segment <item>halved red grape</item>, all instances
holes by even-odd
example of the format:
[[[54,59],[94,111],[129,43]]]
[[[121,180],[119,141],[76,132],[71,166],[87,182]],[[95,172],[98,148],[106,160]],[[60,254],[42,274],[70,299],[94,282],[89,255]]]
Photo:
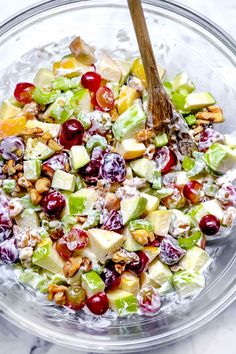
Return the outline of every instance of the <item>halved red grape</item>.
[[[103,280],[106,286],[105,290],[107,291],[110,290],[114,290],[119,287],[121,280],[120,274],[115,270],[115,266],[113,262],[111,261],[109,261],[106,265],[105,269],[103,271],[100,276]]]
[[[219,231],[220,227],[220,221],[216,216],[212,215],[209,214],[202,217],[199,223],[199,227],[203,234],[210,236],[212,236],[216,234]]]
[[[213,143],[218,142],[223,142],[224,140],[223,136],[218,132],[211,128],[205,128],[200,134],[198,145],[198,148],[200,152],[205,152]]]
[[[164,173],[168,172],[176,166],[177,162],[177,158],[174,152],[171,150],[166,146],[159,148],[156,151],[154,158],[155,161],[157,166],[157,169]]]
[[[1,243],[7,239],[9,239],[12,235],[12,228],[7,227],[2,225],[0,225],[0,243]]]
[[[112,91],[107,87],[103,86],[98,89],[95,96],[98,107],[104,111],[110,111],[114,106],[114,96]]]
[[[7,264],[9,264],[18,262],[19,258],[19,252],[16,239],[12,238],[5,240],[4,242],[0,244],[0,257],[1,261]]]
[[[73,228],[68,234],[68,235],[65,236],[67,248],[71,251],[73,251],[81,249],[87,246],[88,244],[88,233],[85,231],[77,228]]]
[[[12,227],[12,222],[10,218],[9,211],[9,205],[8,200],[5,195],[1,194],[0,195],[0,225],[8,228]]]
[[[161,306],[161,300],[157,290],[150,286],[148,286],[146,287],[141,289],[137,296],[138,301],[140,308],[142,312],[148,314],[148,313],[152,313],[152,314],[156,313],[160,310]]]
[[[71,257],[73,252],[68,249],[66,239],[63,237],[62,237],[56,241],[55,244],[56,250],[58,253],[63,259],[63,260],[68,261],[70,257]]]
[[[90,91],[95,92],[98,90],[101,83],[101,75],[95,72],[88,72],[84,74],[83,74],[81,78],[81,83],[83,87],[88,89]]]
[[[186,200],[182,192],[182,191],[181,187],[177,186],[171,186],[172,190],[173,188],[173,192],[171,195],[161,199],[161,202],[169,209],[175,209],[182,208],[185,204]]]
[[[144,252],[140,251],[136,252],[137,256],[138,254],[139,259],[138,261],[134,261],[127,265],[127,269],[132,273],[138,276],[140,276],[145,270],[149,262],[149,258],[148,257]]]
[[[190,181],[186,184],[185,185],[183,189],[183,194],[189,201],[193,203],[197,203],[201,201],[204,195],[203,188],[202,184],[197,181],[193,181],[195,180],[191,181]]]
[[[159,257],[162,262],[168,265],[173,265],[179,262],[180,259],[185,255],[186,251],[180,247],[177,240],[172,237],[173,236],[168,235],[167,237],[163,238],[163,239],[160,245],[160,252]]]
[[[86,305],[91,312],[96,315],[102,315],[108,310],[109,306],[109,304],[107,296],[104,292],[101,292],[94,295],[87,299]]]
[[[43,211],[49,216],[55,217],[60,215],[66,204],[65,198],[64,197],[61,193],[57,191],[52,191],[54,192],[49,192],[49,193],[45,195],[41,202],[42,208],[43,206]]]
[[[20,160],[23,156],[25,147],[24,148],[24,144],[21,138],[17,137],[7,137],[1,141],[0,148],[0,152],[5,160],[12,160],[16,161]]]
[[[76,311],[80,310],[81,309],[85,306],[86,302],[86,294],[85,290],[81,287],[77,285],[72,285],[67,288],[66,298],[67,298],[66,302],[66,306]]]
[[[32,100],[32,93],[35,87],[36,86],[31,83],[23,82],[17,84],[14,91],[14,95],[17,101],[23,104],[27,104],[31,102]]]
[[[74,118],[72,118],[63,123],[59,134],[59,141],[62,146],[66,149],[70,149],[72,146],[77,145],[82,145],[84,132],[84,128],[81,122]]]
[[[80,173],[86,182],[94,183],[97,182],[97,181],[99,177],[100,167],[103,161],[105,151],[103,150],[99,147],[95,147],[92,152],[91,158],[89,163],[84,167],[80,169]]]
[[[116,153],[109,153],[105,155],[103,163],[100,170],[100,176],[105,179],[109,181],[111,183],[121,182],[125,180],[126,176],[126,171],[125,162],[124,158],[120,155]]]
[[[118,232],[122,230],[123,226],[123,223],[122,218],[119,212],[115,211],[111,211],[105,219],[103,224],[102,229],[107,230]]]
[[[67,166],[69,166],[69,159],[66,153],[59,153],[50,158],[42,164],[42,172],[52,178],[56,170],[61,170],[65,171]]]

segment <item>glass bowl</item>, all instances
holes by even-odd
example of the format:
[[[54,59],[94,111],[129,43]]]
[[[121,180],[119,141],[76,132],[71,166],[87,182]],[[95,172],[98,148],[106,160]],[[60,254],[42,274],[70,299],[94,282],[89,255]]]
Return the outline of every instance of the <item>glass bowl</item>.
[[[41,297],[36,298],[35,293],[16,283],[13,271],[2,265],[0,269],[0,307],[2,315],[16,325],[38,336],[68,347],[95,352],[137,352],[160,346],[188,336],[211,320],[228,306],[236,298],[236,238],[233,231],[229,237],[210,243],[208,249],[214,260],[207,275],[207,287],[192,301],[180,302],[175,298],[166,304],[158,315],[153,317],[139,317],[118,319],[111,321],[109,316],[92,320],[86,313],[75,315],[70,311],[58,308]],[[32,7],[10,19],[0,27],[0,98],[10,96],[17,81],[30,81],[39,67],[49,66],[50,63],[68,52],[67,46],[72,36],[79,35],[94,46],[114,52],[116,56],[130,57],[138,54],[137,46],[127,6],[125,1],[89,0],[85,1],[65,0],[52,0]],[[208,90],[212,92],[225,112],[226,121],[219,129],[230,133],[234,128],[236,111],[235,101],[236,97],[235,78],[236,46],[232,38],[209,20],[180,5],[169,1],[145,0],[143,4],[154,49],[158,63],[167,69],[168,76],[172,77],[179,71],[186,71],[200,90]]]

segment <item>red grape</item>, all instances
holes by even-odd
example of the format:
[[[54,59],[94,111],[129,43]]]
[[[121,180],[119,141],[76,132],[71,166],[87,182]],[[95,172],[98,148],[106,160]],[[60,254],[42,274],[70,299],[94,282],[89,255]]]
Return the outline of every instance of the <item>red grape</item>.
[[[104,282],[106,286],[105,290],[107,291],[110,290],[114,290],[119,287],[121,280],[120,274],[117,272],[116,272],[114,264],[112,261],[109,261],[106,265],[105,269],[103,271],[100,275]]]
[[[98,315],[102,315],[108,310],[109,306],[109,304],[107,296],[103,291],[92,296],[87,300],[86,304],[88,308],[93,314]]]
[[[203,234],[210,236],[214,235],[219,231],[220,227],[220,221],[216,216],[212,215],[206,215],[202,217],[199,223],[199,227]]]
[[[76,119],[72,118],[63,123],[59,134],[59,141],[62,146],[66,149],[70,149],[72,146],[77,145],[82,145],[84,132],[84,128],[82,124]]]
[[[19,251],[17,247],[17,243],[16,239],[12,238],[5,240],[4,242],[0,244],[0,257],[1,261],[7,264],[15,263],[18,262],[19,258]]]
[[[137,296],[140,308],[142,312],[147,313],[155,313],[159,311],[161,306],[161,300],[157,290],[150,286],[144,287],[146,288],[141,289]]]
[[[81,287],[77,285],[72,285],[67,288],[67,296],[66,306],[76,311],[80,310],[81,309],[85,306],[86,300],[86,294],[85,290]]]
[[[177,162],[177,158],[174,152],[171,150],[166,146],[159,148],[156,151],[154,158],[155,161],[159,170],[164,173],[168,172],[176,166]]]
[[[69,166],[69,159],[66,153],[59,153],[50,158],[42,164],[42,172],[52,178],[56,170],[61,170],[65,171],[66,170],[66,166]]]
[[[54,192],[49,192],[49,193],[45,195],[41,202],[44,211],[48,216],[52,216],[55,217],[60,215],[66,204],[65,198],[64,197],[61,193],[57,191],[52,191]]]
[[[202,184],[197,181],[190,181],[184,186],[183,190],[183,194],[189,201],[193,203],[197,203],[201,201],[204,195],[203,188]]]
[[[103,86],[104,87],[101,87],[97,90],[95,98],[96,98],[96,102],[99,108],[103,110],[104,111],[110,111],[114,106],[114,96],[111,90],[107,87]]]
[[[2,225],[0,225],[0,243],[1,243],[7,239],[9,239],[12,235],[12,228],[7,227]]]
[[[171,195],[161,199],[161,202],[169,209],[177,209],[183,207],[185,204],[186,200],[182,192],[182,189],[178,186],[171,186],[172,189],[173,187],[173,192]]]
[[[31,102],[32,100],[32,93],[35,87],[36,86],[31,83],[24,82],[22,83],[18,83],[15,88],[14,93],[14,95],[17,101],[23,104],[27,104]]]
[[[98,181],[99,175],[100,167],[103,161],[104,155],[105,152],[99,147],[95,147],[92,152],[91,158],[89,163],[84,167],[80,169],[80,173],[86,182],[94,183]]]
[[[123,226],[122,218],[119,212],[112,210],[114,211],[109,212],[108,216],[105,219],[103,224],[102,229],[114,231],[118,232],[121,231],[121,230]]]
[[[200,134],[198,145],[198,148],[200,152],[205,152],[213,143],[218,142],[223,142],[224,140],[223,136],[218,132],[215,131],[211,128],[205,128]]]
[[[100,74],[99,74],[95,72],[88,72],[84,74],[83,75],[81,78],[81,82],[83,87],[88,89],[89,91],[96,92],[98,89],[101,83],[101,78]]]
[[[86,231],[80,229],[74,228],[69,232],[69,234],[65,236],[67,248],[71,251],[73,251],[81,249],[87,246],[88,244],[88,235]]]
[[[168,235],[167,237],[163,238],[163,239],[160,245],[160,252],[159,257],[162,262],[168,265],[173,265],[179,262],[180,259],[185,255],[186,251],[179,246],[178,241],[171,236]]]
[[[116,153],[109,153],[105,155],[103,163],[100,170],[100,176],[105,179],[109,181],[111,183],[121,182],[125,180],[126,174],[125,160],[122,156]]]
[[[58,239],[55,243],[56,250],[58,253],[63,259],[63,260],[68,261],[70,257],[71,257],[73,252],[68,249],[66,240],[63,236],[62,238]]]
[[[8,228],[12,227],[12,224],[9,213],[9,205],[8,200],[5,195],[1,194],[0,195],[0,225]]]
[[[139,259],[138,261],[134,261],[127,265],[127,269],[132,273],[138,276],[140,276],[145,270],[149,262],[149,258],[148,257],[144,252],[140,251],[136,252],[137,256],[138,254]]]
[[[18,137],[7,137],[1,141],[0,148],[0,152],[5,160],[12,160],[17,161],[21,159],[24,153],[24,144],[22,140]]]

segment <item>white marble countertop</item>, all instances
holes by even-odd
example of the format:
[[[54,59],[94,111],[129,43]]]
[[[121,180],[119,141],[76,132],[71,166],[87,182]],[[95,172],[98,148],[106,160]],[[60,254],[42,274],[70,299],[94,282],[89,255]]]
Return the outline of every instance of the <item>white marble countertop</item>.
[[[232,354],[236,353],[235,345],[236,329],[236,303],[234,303],[223,313],[217,318],[197,333],[184,340],[169,346],[164,347],[158,350],[158,354],[178,354],[182,353],[193,354],[224,354],[222,353]],[[4,319],[0,317],[0,353],[16,354],[74,354],[79,352],[63,348],[45,341],[23,331],[18,328]],[[226,0],[222,2],[221,0],[178,0],[179,3],[185,4],[206,15],[227,31],[234,37],[236,36],[236,25],[235,21],[236,15],[236,4],[235,0]],[[1,0],[0,22],[24,8],[38,2],[38,0]]]

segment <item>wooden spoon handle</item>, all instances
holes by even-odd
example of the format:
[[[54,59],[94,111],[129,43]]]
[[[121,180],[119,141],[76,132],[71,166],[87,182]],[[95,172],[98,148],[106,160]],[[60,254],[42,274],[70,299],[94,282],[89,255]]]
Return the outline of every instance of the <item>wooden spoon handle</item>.
[[[172,114],[172,106],[168,98],[161,82],[156,63],[150,39],[144,15],[142,7],[140,0],[127,0],[129,7],[135,31],[138,44],[144,67],[147,80],[148,96],[149,96],[148,103],[148,112],[147,127],[150,129],[155,129],[159,130],[163,128],[170,121]]]

